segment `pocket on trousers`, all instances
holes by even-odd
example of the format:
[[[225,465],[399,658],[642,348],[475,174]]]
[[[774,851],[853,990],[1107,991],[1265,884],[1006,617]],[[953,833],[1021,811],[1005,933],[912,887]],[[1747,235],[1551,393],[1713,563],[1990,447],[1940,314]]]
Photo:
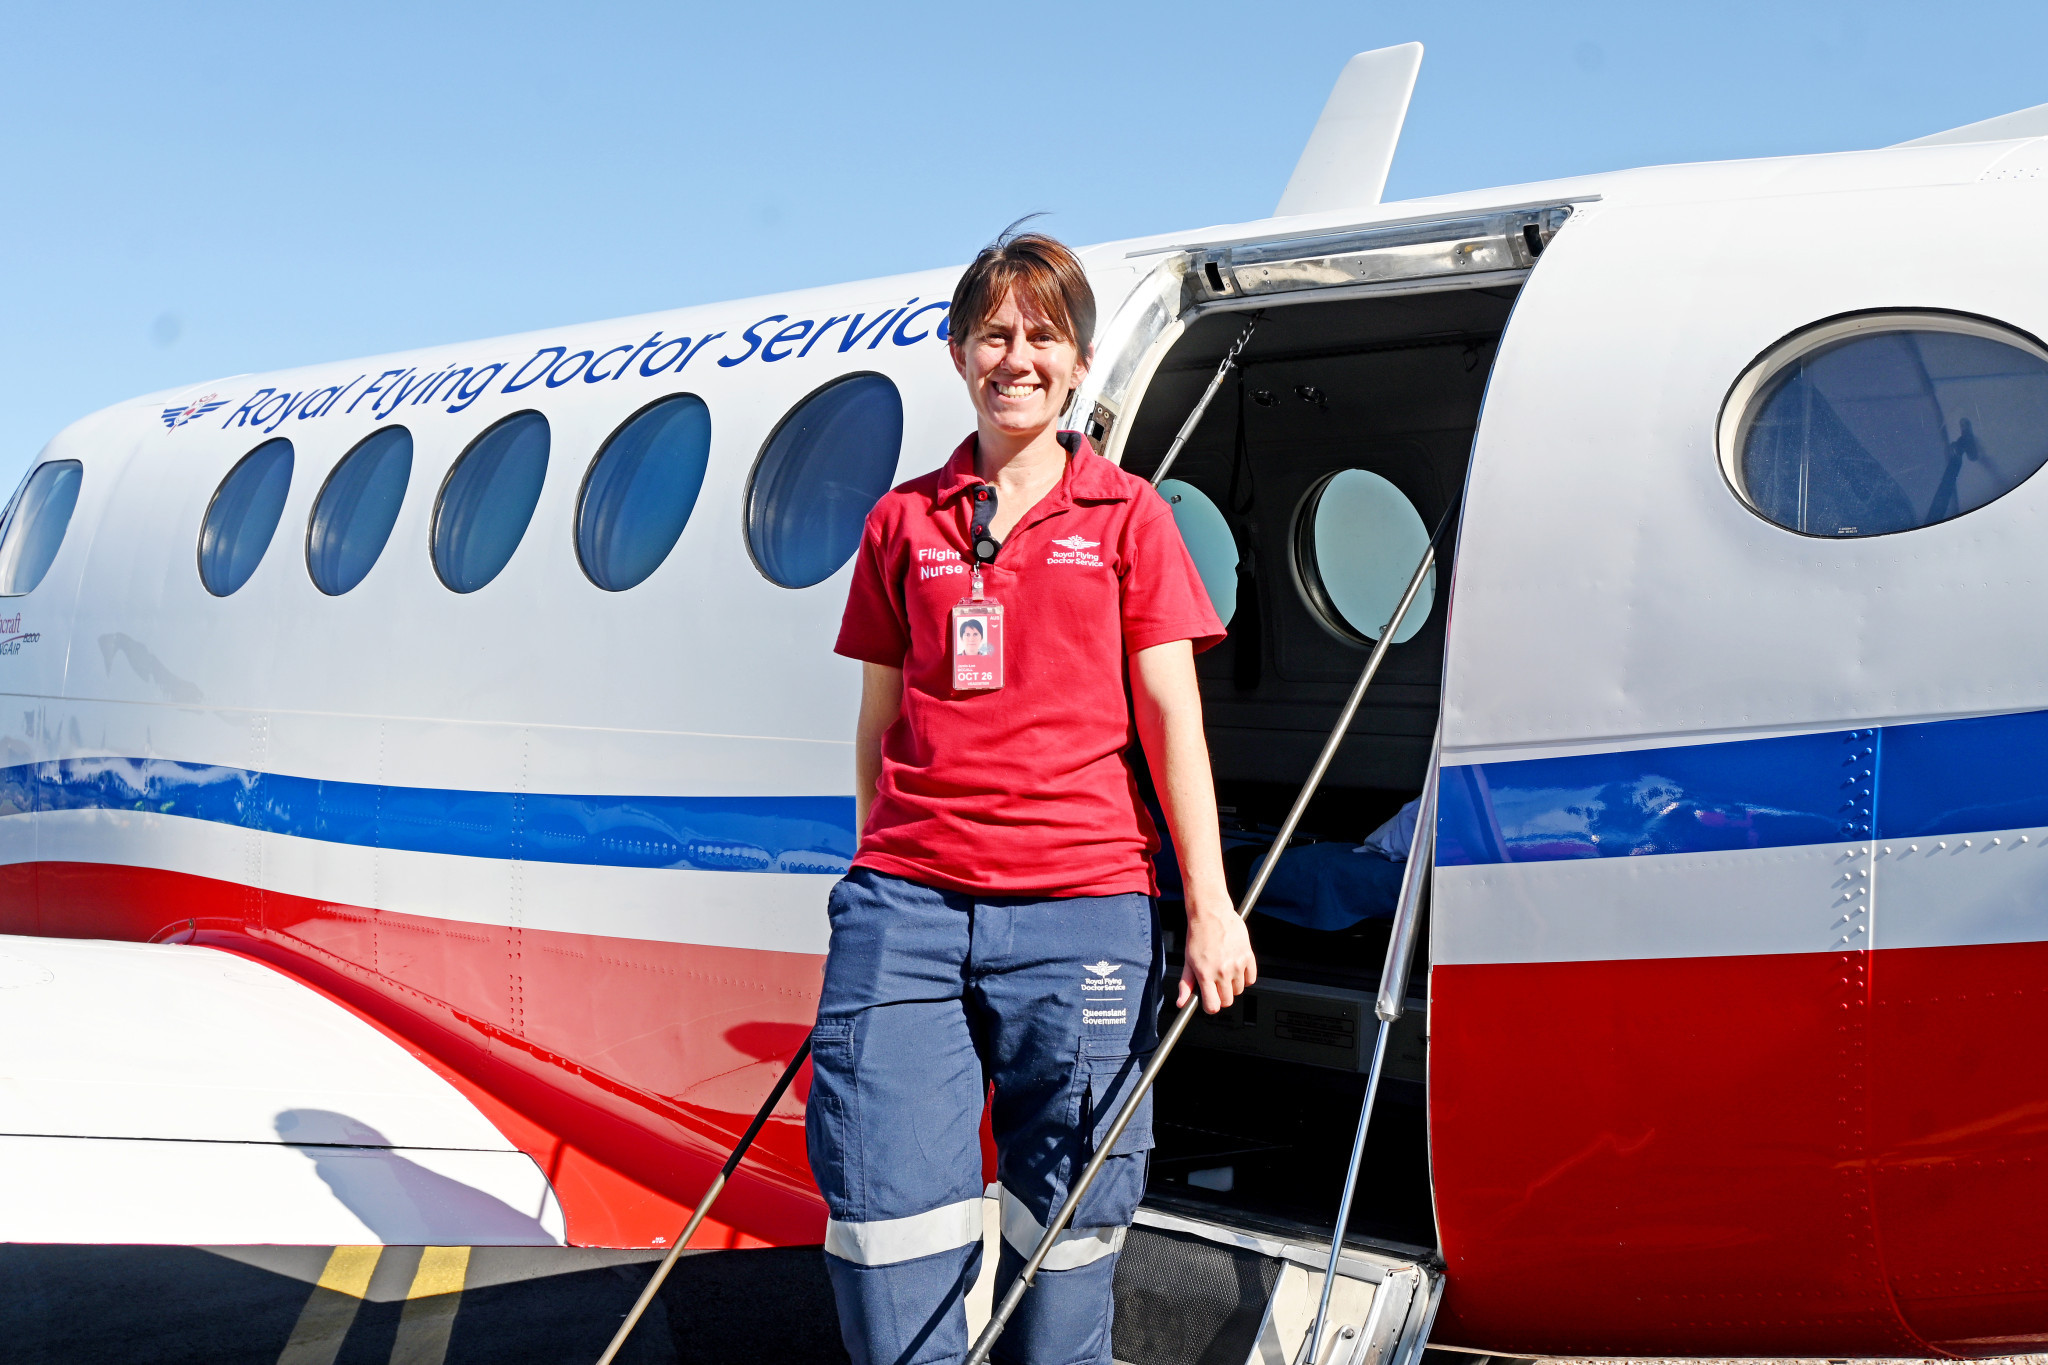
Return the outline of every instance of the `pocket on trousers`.
[[[859,1182],[860,1152],[850,1149],[852,1122],[857,1113],[853,1019],[818,1020],[812,1032],[812,1075],[805,1116],[807,1155],[821,1192],[835,1209],[851,1198]]]
[[[1133,1052],[1119,1040],[1083,1038],[1077,1065],[1077,1078],[1080,1095],[1078,1126],[1082,1134],[1084,1149],[1091,1157],[1133,1089],[1152,1052]],[[1148,1151],[1154,1146],[1153,1117],[1153,1095],[1148,1092],[1111,1152],[1117,1156]]]

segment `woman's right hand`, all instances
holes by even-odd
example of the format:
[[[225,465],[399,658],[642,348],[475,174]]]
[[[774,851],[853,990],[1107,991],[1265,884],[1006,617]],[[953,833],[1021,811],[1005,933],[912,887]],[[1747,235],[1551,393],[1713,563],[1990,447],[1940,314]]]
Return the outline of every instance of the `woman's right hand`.
[[[1176,1006],[1183,1007],[1198,993],[1205,1013],[1213,1014],[1230,1006],[1238,995],[1257,981],[1257,968],[1246,925],[1226,899],[1220,906],[1202,904],[1191,895],[1188,907],[1187,938]]]

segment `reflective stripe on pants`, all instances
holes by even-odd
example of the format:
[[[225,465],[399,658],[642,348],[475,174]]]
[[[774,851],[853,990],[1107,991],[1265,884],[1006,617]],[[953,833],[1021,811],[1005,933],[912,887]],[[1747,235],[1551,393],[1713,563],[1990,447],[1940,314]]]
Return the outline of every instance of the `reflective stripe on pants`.
[[[827,1258],[847,1348],[856,1365],[913,1365],[959,1358],[967,1350],[964,1299],[980,1263],[981,1120],[986,1107],[997,1144],[1003,1235],[998,1290],[1014,1276],[1124,1099],[1156,1042],[1161,956],[1152,903],[1145,896],[1040,899],[968,896],[857,868],[835,887],[830,904],[832,941],[813,1045],[814,1070],[806,1117],[811,1164],[829,1208]],[[1148,1096],[1062,1237],[996,1354],[1003,1361],[1109,1365],[1114,1262],[1142,1192],[1152,1133]]]
[[[914,1259],[979,1243],[983,1234],[983,1199],[978,1196],[917,1214],[862,1223],[828,1219],[824,1244],[825,1251],[846,1261],[865,1266],[885,1265]]]

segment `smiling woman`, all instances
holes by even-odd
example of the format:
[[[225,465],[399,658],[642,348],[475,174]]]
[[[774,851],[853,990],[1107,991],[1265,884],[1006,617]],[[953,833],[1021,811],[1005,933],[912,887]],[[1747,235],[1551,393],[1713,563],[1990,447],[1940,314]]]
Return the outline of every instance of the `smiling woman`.
[[[987,1080],[1007,1099],[994,1112],[1004,1234],[996,1287],[1014,1279],[1070,1193],[1071,1153],[1103,1144],[1156,1043],[1163,956],[1150,854],[1160,844],[1130,759],[1135,728],[1185,870],[1189,928],[1179,996],[1221,1010],[1255,977],[1247,936],[1227,897],[1193,655],[1224,634],[1163,499],[1059,426],[1091,359],[1096,302],[1078,260],[1056,240],[1025,233],[983,250],[953,291],[949,348],[978,420],[944,466],[885,494],[865,522],[837,651],[864,665],[854,750],[861,837],[852,870],[831,896],[833,934],[816,1029],[807,1134],[811,1161],[831,1213],[824,1247],[853,1359],[962,1358],[968,1346],[962,1293],[981,1249],[981,1125]],[[1032,1359],[1107,1360],[1116,1258],[1143,1191],[1153,1131],[1147,1097],[1116,1137],[1056,1255],[1045,1262],[1009,1348]],[[973,958],[974,991],[932,992]],[[1049,1008],[1080,982],[1082,1009]],[[885,1191],[859,1174],[900,1172]]]

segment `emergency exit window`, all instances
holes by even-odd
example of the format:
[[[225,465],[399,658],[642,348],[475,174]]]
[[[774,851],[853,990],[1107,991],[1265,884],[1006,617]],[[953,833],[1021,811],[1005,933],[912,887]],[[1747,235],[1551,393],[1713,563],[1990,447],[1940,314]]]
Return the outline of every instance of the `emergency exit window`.
[[[1328,631],[1351,644],[1365,646],[1375,642],[1390,622],[1429,545],[1431,536],[1412,502],[1391,481],[1369,470],[1354,468],[1336,472],[1318,483],[1299,509],[1293,535],[1296,578],[1306,604]],[[1433,609],[1436,577],[1433,566],[1406,611],[1394,625],[1393,644],[1405,643],[1424,627]]]
[[[1983,318],[1931,312],[1883,312],[1835,319],[1790,337],[1767,353],[1738,381],[1724,409],[1720,435],[1722,466],[1733,488],[1753,510],[1778,525],[1802,534],[1836,538],[1882,535],[1938,524],[1982,507],[2018,486],[2048,462],[2048,351],[2032,338]]]
[[[1186,547],[1220,622],[1227,627],[1235,613],[1240,557],[1232,527],[1217,504],[1197,487],[1182,480],[1169,479],[1158,485],[1158,492],[1167,502]]]

